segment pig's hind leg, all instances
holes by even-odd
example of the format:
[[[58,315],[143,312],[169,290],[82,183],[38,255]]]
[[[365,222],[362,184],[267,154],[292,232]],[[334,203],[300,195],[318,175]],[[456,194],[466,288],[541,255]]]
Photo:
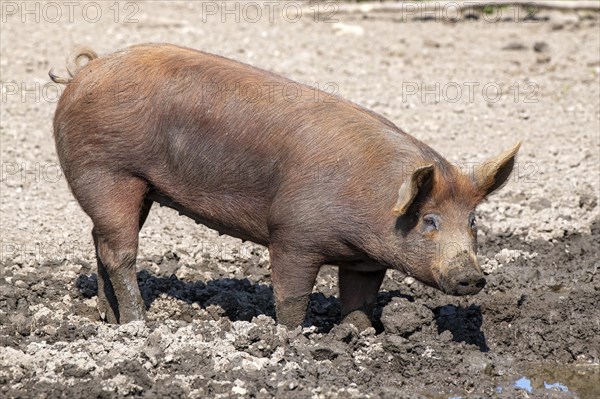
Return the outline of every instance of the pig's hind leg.
[[[144,199],[148,190],[147,184],[144,180],[132,177],[96,182],[98,188],[92,194],[88,193],[78,198],[83,208],[95,224],[92,233],[96,250],[98,270],[98,308],[102,318],[111,323],[124,323],[145,318],[145,309],[136,278],[136,261],[139,231],[149,211],[151,203]]]

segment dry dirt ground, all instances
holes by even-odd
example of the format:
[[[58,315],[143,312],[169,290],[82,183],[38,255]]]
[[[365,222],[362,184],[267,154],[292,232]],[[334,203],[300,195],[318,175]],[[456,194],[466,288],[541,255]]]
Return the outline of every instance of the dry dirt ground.
[[[2,146],[0,304],[0,397],[140,397],[427,398],[600,397],[600,303],[599,242],[600,27],[598,13],[539,12],[533,19],[511,8],[496,10],[500,18],[485,18],[477,13],[453,22],[444,15],[423,16],[319,14],[306,12],[297,20],[292,11],[276,3],[272,15],[230,4],[231,15],[199,2],[55,3],[61,14],[41,3],[2,2],[1,48],[2,105],[0,131]],[[217,234],[165,208],[154,208],[141,234],[138,278],[148,310],[148,322],[117,326],[101,323],[96,308],[97,283],[89,220],[74,201],[56,163],[51,124],[58,88],[48,83],[47,72],[51,68],[64,75],[64,59],[77,43],[89,44],[101,55],[137,42],[170,42],[224,55],[324,88],[372,108],[463,166],[483,160],[518,140],[524,141],[514,177],[504,189],[479,208],[479,253],[489,284],[477,297],[455,298],[426,287],[396,272],[389,272],[378,299],[376,328],[360,333],[352,326],[340,325],[336,271],[326,266],[319,275],[304,328],[290,331],[275,324],[268,257],[262,247]]]

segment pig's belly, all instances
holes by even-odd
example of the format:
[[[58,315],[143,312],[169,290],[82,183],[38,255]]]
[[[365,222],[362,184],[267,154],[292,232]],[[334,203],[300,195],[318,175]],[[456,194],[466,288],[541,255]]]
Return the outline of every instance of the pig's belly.
[[[227,206],[228,201],[224,198],[212,198],[199,194],[196,200],[190,201],[183,198],[179,198],[175,195],[169,196],[153,187],[148,193],[147,198],[164,206],[174,209],[182,216],[187,216],[198,224],[202,224],[222,234],[226,234],[246,241],[250,241],[266,246],[269,242],[269,237],[266,216],[260,206],[253,208],[246,205],[244,210],[234,204]]]

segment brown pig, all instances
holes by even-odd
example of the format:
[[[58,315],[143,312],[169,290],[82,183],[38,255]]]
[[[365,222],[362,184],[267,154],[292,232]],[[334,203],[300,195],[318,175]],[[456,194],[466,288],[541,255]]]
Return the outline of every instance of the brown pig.
[[[115,324],[144,319],[145,309],[136,280],[136,258],[139,233],[154,201],[168,206],[217,231],[269,247],[278,323],[293,327],[302,323],[318,271],[323,264],[339,265],[339,283],[343,317],[361,328],[369,327],[372,308],[387,269],[396,269],[451,295],[477,294],[486,283],[476,258],[475,207],[509,178],[519,144],[479,166],[470,174],[465,174],[428,146],[404,132],[384,117],[343,99],[240,62],[178,46],[162,44],[137,45],[101,58],[87,48],[73,54],[68,80],[49,73],[54,82],[67,84],[55,112],[54,133],[58,157],[75,198],[91,219],[98,264],[98,307],[103,318]],[[83,67],[78,61],[88,59]]]

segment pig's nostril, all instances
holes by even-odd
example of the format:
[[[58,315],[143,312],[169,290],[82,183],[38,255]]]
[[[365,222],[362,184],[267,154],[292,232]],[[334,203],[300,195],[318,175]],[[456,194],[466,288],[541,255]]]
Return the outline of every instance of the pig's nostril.
[[[474,288],[483,289],[486,284],[486,280],[483,278],[479,278],[481,279],[475,280],[466,279],[458,282],[458,285],[463,288]]]
[[[446,292],[455,295],[472,295],[481,291],[486,284],[486,279],[480,273],[472,272],[470,270],[452,269],[448,274],[447,279],[441,282],[444,283],[449,287]]]

